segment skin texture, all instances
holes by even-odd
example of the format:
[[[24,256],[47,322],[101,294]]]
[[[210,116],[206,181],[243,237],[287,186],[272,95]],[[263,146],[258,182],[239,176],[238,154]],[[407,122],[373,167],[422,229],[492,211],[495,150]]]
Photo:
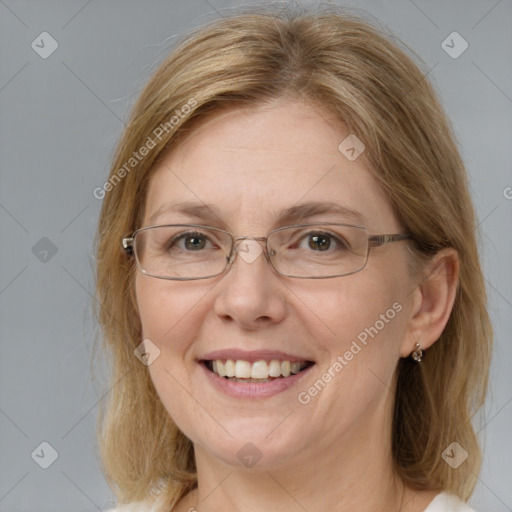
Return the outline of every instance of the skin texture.
[[[288,278],[277,275],[262,255],[249,264],[238,255],[229,272],[215,278],[182,282],[157,279],[136,273],[136,294],[144,335],[160,348],[161,354],[148,369],[163,404],[177,425],[194,442],[199,486],[178,505],[177,511],[194,507],[201,512],[217,510],[310,510],[363,511],[423,510],[437,492],[406,490],[393,471],[391,453],[391,418],[394,396],[394,373],[399,357],[408,357],[417,341],[426,350],[441,334],[453,304],[458,269],[457,256],[448,249],[437,256],[428,270],[430,278],[419,283],[410,276],[405,241],[371,249],[367,266],[357,274],[321,280]],[[337,148],[349,133],[319,108],[297,99],[284,99],[254,109],[228,111],[205,122],[163,158],[150,181],[143,225],[174,223],[201,223],[223,227],[235,235],[262,236],[280,226],[279,213],[290,206],[310,202],[334,202],[363,214],[370,234],[402,233],[389,202],[366,167],[363,156],[350,163]],[[209,351],[232,348],[244,350],[279,350],[316,363],[298,385],[268,398],[248,399],[227,397],[212,386],[197,361]],[[345,353],[360,332],[374,324],[397,302],[402,308],[307,405],[299,402],[296,396],[314,384],[339,356]],[[175,213],[164,206],[186,201],[215,205],[219,215],[206,220]],[[248,442],[256,446],[262,458],[251,468],[245,467],[236,454]],[[300,222],[354,222],[353,218],[337,214],[300,218]]]

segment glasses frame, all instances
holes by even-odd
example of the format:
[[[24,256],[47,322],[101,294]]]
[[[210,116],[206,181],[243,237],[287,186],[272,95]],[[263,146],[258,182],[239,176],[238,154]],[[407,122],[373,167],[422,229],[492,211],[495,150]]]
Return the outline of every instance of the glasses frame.
[[[269,232],[263,237],[243,236],[235,236],[231,233],[223,229],[212,226],[200,224],[169,224],[145,226],[134,231],[130,236],[126,236],[122,238],[122,247],[128,256],[132,256],[136,259],[137,268],[145,275],[159,279],[181,281],[185,281],[205,279],[216,277],[224,273],[230,269],[236,257],[236,242],[242,240],[251,239],[260,242],[265,242],[265,248],[263,251],[266,259],[276,273],[282,276],[300,279],[322,279],[340,277],[357,273],[361,271],[366,267],[369,257],[370,249],[378,247],[394,242],[408,240],[413,237],[408,233],[383,234],[367,235],[368,242],[365,263],[360,269],[348,273],[323,276],[297,276],[286,274],[281,272],[275,267],[271,257],[268,245],[268,237],[272,234],[286,229],[313,226],[339,226],[359,228],[367,232],[367,228],[357,225],[343,223],[321,222],[297,224],[280,227]],[[148,273],[142,267],[137,256],[135,249],[136,238],[137,234],[157,227],[178,227],[203,228],[221,232],[227,235],[231,238],[231,248],[229,254],[226,259],[226,263],[222,271],[212,275],[188,278],[180,277],[161,276]]]

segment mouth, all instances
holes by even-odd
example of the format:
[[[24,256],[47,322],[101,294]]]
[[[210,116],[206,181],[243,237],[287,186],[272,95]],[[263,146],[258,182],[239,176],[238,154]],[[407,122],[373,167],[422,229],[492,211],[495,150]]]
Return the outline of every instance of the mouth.
[[[202,360],[201,362],[208,371],[226,380],[239,383],[265,383],[289,378],[291,376],[296,375],[306,370],[315,363],[311,361],[293,361],[276,359],[251,361],[240,359],[215,359],[213,360]]]

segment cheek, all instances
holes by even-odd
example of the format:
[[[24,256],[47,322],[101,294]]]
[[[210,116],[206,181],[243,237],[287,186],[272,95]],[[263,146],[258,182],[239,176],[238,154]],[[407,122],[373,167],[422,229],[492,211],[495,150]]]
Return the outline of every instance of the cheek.
[[[181,430],[191,434],[195,431],[196,417],[200,417],[200,412],[190,394],[192,378],[190,371],[192,356],[189,356],[202,323],[199,317],[205,310],[205,299],[208,295],[207,290],[198,291],[199,287],[173,282],[160,281],[139,275],[136,280],[136,295],[142,327],[143,338],[151,340],[159,349],[159,355],[148,367],[149,374],[161,401],[168,413]]]
[[[380,374],[391,374],[400,355],[401,340],[405,334],[406,317],[399,280],[376,276],[372,277],[372,272],[367,273],[340,278],[337,283],[333,280],[328,286],[323,286],[321,301],[310,288],[309,294],[305,289],[296,293],[304,304],[302,316],[309,319],[308,323],[311,337],[320,350],[326,353],[326,358],[322,363],[332,364],[340,355],[347,370],[350,365],[350,372],[359,372],[373,369]]]
[[[209,289],[200,288],[189,283],[170,282],[162,280],[157,280],[145,276],[141,276],[136,278],[136,297],[142,325],[143,336],[150,339],[165,350],[170,349],[169,339],[173,340],[172,347],[180,347],[188,338],[193,336],[195,329],[199,329],[201,323],[198,318],[204,311]]]
[[[404,335],[406,310],[397,285],[377,283],[372,279],[359,279],[355,276],[340,278],[338,285],[323,289],[321,302],[312,292],[308,293],[304,290],[299,294],[308,307],[303,307],[302,318],[307,318],[312,341],[323,354],[319,366],[319,373],[314,382],[309,383],[309,388],[301,389],[298,399],[301,404],[310,404],[309,413],[318,416],[325,425],[325,429],[335,432],[349,428],[352,422],[376,410],[392,389],[393,376],[400,353],[400,342]]]

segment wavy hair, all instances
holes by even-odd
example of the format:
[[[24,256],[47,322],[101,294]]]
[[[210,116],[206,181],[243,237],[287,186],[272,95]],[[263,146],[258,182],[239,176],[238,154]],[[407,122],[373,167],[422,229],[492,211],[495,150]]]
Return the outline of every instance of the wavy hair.
[[[402,358],[397,365],[397,384],[392,431],[392,445],[395,469],[406,484],[414,489],[437,489],[452,492],[467,501],[474,488],[481,461],[480,447],[471,421],[485,401],[492,339],[492,331],[486,305],[486,292],[479,259],[475,216],[464,166],[451,125],[427,76],[392,36],[373,22],[336,9],[312,12],[289,9],[241,13],[206,25],[184,39],[154,72],[136,102],[115,153],[101,211],[96,240],[97,268],[96,278],[97,318],[102,330],[101,356],[109,355],[111,389],[100,410],[97,431],[104,474],[120,503],[146,500],[153,491],[160,493],[164,502],[172,506],[198,484],[192,443],[174,424],[157,395],[146,367],[134,357],[134,349],[141,343],[141,326],[134,295],[134,264],[119,247],[121,238],[141,226],[148,181],[159,157],[208,116],[226,108],[248,107],[282,98],[298,97],[328,110],[365,144],[369,167],[387,195],[404,229],[412,235],[410,258],[415,269],[444,247],[456,248],[460,259],[460,275],[453,311],[439,340],[428,351],[420,366]],[[466,462],[454,471],[440,455],[455,440],[470,454]],[[151,139],[152,145],[143,158],[130,160]]]

